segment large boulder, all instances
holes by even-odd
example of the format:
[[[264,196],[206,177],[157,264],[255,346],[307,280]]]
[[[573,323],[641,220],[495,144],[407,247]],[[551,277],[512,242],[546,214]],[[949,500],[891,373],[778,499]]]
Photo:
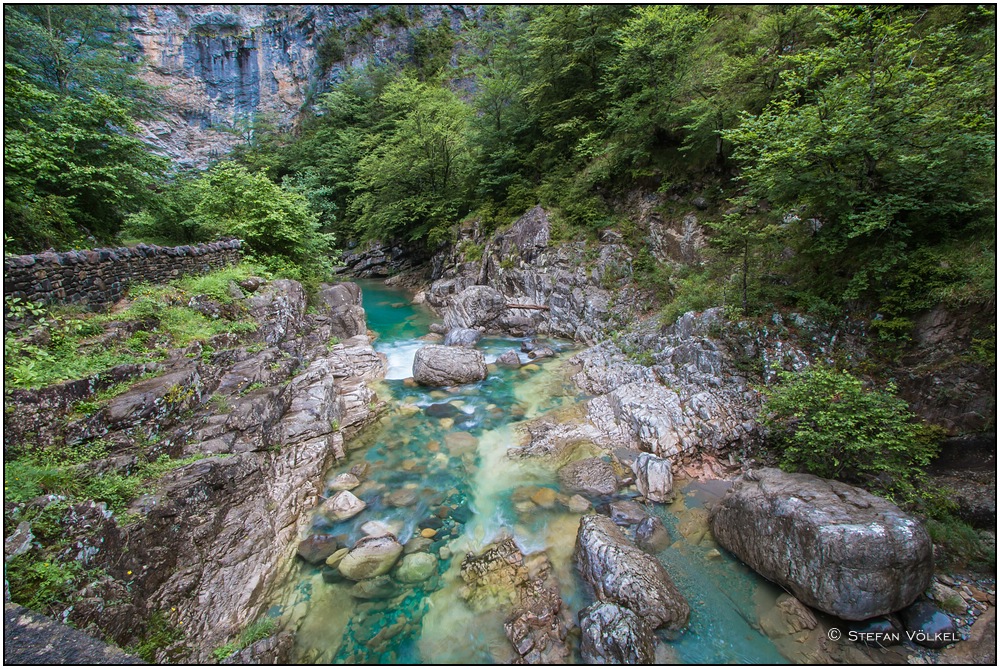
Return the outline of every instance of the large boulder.
[[[757,572],[785,588],[805,604],[846,620],[862,620],[890,613],[909,605],[928,587],[933,571],[932,541],[923,525],[889,502],[853,486],[805,474],[788,474],[776,469],[760,469],[740,477],[712,513],[711,526],[715,539]]]
[[[655,640],[652,631],[642,618],[629,609],[607,602],[597,602],[580,612],[581,643],[580,650],[582,661],[587,664],[654,664]]]
[[[579,569],[584,581],[592,587],[596,600],[610,602],[629,609],[640,616],[653,628],[665,627],[671,630],[679,630],[687,624],[690,611],[688,603],[677,589],[659,561],[630,543],[609,518],[596,514],[582,517],[577,539],[576,552]]]
[[[383,575],[389,572],[403,552],[403,546],[391,535],[364,537],[357,542],[340,562],[338,567],[342,575],[351,580],[360,581]]]
[[[480,351],[468,348],[434,345],[419,348],[414,358],[413,377],[418,384],[429,386],[445,386],[475,382],[484,379],[488,373],[484,356]]]
[[[672,464],[669,459],[659,458],[648,453],[642,453],[632,462],[632,469],[635,475],[636,485],[643,496],[652,501],[663,503],[672,500],[672,489],[673,481],[671,468]]]
[[[500,292],[491,286],[479,285],[473,285],[468,287],[456,296],[444,315],[444,324],[449,330],[457,328],[476,328],[481,326],[488,329],[494,326],[506,311],[506,300]]]

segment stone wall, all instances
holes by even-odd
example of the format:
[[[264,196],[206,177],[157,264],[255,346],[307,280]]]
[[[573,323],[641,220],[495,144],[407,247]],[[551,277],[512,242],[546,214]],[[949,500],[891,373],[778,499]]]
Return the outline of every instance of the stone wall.
[[[84,304],[92,308],[98,308],[112,303],[121,298],[131,283],[164,283],[184,275],[204,273],[239,262],[241,242],[237,239],[189,246],[168,247],[140,244],[131,248],[101,249],[43,253],[9,257],[4,259],[4,298],[17,297],[34,302],[69,304]]]

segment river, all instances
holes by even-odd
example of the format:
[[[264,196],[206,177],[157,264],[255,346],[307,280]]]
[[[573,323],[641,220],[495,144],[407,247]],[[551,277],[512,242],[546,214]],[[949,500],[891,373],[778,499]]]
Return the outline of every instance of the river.
[[[268,611],[296,630],[293,661],[304,663],[506,663],[516,658],[503,632],[503,612],[471,612],[462,598],[461,561],[467,552],[480,552],[501,534],[511,534],[524,554],[546,550],[567,608],[575,612],[589,604],[574,569],[572,556],[580,515],[547,500],[563,496],[551,464],[506,458],[507,449],[515,443],[514,424],[584,400],[569,380],[567,361],[575,347],[571,341],[550,341],[558,356],[516,369],[492,369],[486,381],[448,390],[420,388],[408,383],[413,357],[435,316],[428,309],[410,304],[408,294],[374,281],[360,281],[369,328],[379,334],[374,347],[387,356],[390,371],[376,392],[390,403],[390,412],[348,444],[348,458],[331,470],[327,480],[364,462],[369,467],[364,483],[352,492],[369,505],[361,514],[336,524],[315,513],[313,533],[337,535],[347,547],[363,536],[362,524],[378,520],[392,527],[400,542],[438,557],[436,573],[418,585],[399,585],[383,599],[356,599],[350,595],[353,582],[339,580],[331,570],[300,563],[285,597]],[[720,493],[718,486],[690,484],[672,505],[651,505],[671,533],[671,544],[657,555],[691,605],[691,622],[682,634],[662,647],[657,660],[681,664],[788,662],[755,624],[761,610],[772,607],[779,591],[716,546],[706,528],[704,503]],[[519,349],[521,339],[488,338],[478,343],[489,363],[506,350]]]

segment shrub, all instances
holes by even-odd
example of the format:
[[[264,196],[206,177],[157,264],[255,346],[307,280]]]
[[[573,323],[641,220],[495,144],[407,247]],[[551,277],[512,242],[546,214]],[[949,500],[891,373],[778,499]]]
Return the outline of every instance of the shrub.
[[[866,389],[861,381],[847,372],[825,367],[816,367],[801,372],[780,374],[779,384],[768,392],[766,407],[768,414],[764,424],[769,431],[770,440],[780,453],[782,468],[788,471],[801,470],[823,477],[861,484],[900,504],[911,504],[921,498],[926,478],[923,469],[937,452],[938,430],[917,422],[904,401],[894,395],[895,387],[891,384],[884,390]]]

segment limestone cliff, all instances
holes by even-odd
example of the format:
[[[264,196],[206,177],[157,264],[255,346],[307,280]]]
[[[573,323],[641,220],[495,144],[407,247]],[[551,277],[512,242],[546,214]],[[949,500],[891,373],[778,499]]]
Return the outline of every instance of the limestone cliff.
[[[183,167],[202,167],[246,140],[247,120],[265,115],[282,127],[291,128],[304,107],[341,76],[348,65],[359,66],[372,59],[379,61],[403,57],[412,50],[413,30],[447,21],[456,29],[477,10],[472,7],[454,5],[264,5],[132,5],[125,8],[129,31],[140,47],[146,64],[142,77],[161,89],[166,109],[160,120],[149,122],[143,127],[148,142]]]

